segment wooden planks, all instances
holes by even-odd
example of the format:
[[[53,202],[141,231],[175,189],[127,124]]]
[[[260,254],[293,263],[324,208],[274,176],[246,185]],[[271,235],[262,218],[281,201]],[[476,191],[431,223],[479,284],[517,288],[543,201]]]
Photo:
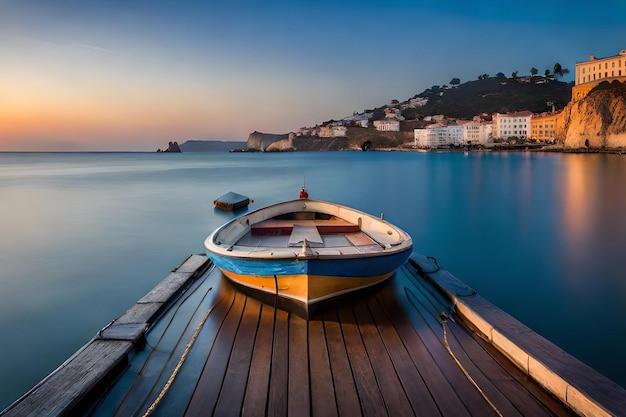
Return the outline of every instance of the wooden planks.
[[[439,312],[449,308],[450,304],[408,270],[402,269],[392,281],[378,291],[359,300],[327,309],[320,317],[306,321],[298,316],[263,305],[260,309],[237,308],[232,319],[226,317],[223,326],[230,342],[230,360],[216,352],[228,350],[228,343],[212,351],[185,415],[191,417],[206,415],[286,416],[397,416],[495,416],[498,412],[513,416],[536,416],[569,415],[566,409],[546,407],[535,391],[529,390],[509,372],[465,330],[455,323],[449,323],[449,341],[464,368],[459,365],[446,349]],[[480,389],[473,385],[467,373],[480,384]],[[220,398],[216,407],[212,398]]]
[[[503,357],[488,349],[457,323],[441,320],[444,314],[452,315],[450,301],[435,291],[431,284],[419,278],[411,266],[405,265],[384,285],[340,305],[334,305],[314,319],[306,320],[282,310],[278,310],[236,291],[215,268],[205,280],[193,285],[175,310],[157,343],[141,355],[143,365],[134,366],[122,379],[128,387],[126,393],[117,391],[118,406],[107,403],[107,408],[93,415],[112,415],[105,410],[117,410],[118,415],[135,414],[146,409],[163,387],[204,310],[210,313],[200,330],[198,341],[192,348],[178,378],[173,380],[170,391],[156,408],[155,415],[218,416],[447,416],[493,416],[499,413],[512,416],[566,416],[570,413],[522,375],[511,371],[510,363],[502,367]],[[58,407],[51,398],[43,399],[45,391],[32,394],[42,406],[37,409],[25,402],[10,415],[33,415],[46,408],[42,415],[60,415],[76,409],[68,408],[66,404],[79,401],[85,390],[73,390],[82,381],[56,380],[50,379],[66,392],[59,397]],[[108,358],[127,358],[127,353],[94,350],[93,354],[105,361],[72,362],[76,369],[89,370],[84,377],[86,385],[103,383],[102,373],[98,368],[124,365],[107,363]],[[109,343],[124,352],[133,346],[129,341],[114,339],[124,327],[109,330],[110,339],[97,341],[100,348]],[[149,316],[141,308],[131,312],[120,325],[128,326]],[[189,300],[204,299],[201,310]],[[215,294],[210,298],[195,296],[199,294]],[[145,298],[147,306],[155,301]]]

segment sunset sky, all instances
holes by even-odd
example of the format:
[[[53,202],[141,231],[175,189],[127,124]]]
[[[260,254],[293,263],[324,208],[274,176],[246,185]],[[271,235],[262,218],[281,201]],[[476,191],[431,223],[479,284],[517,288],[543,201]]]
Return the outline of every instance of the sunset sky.
[[[0,0],[0,151],[151,151],[166,147],[168,142],[192,139],[245,141],[250,132],[285,133],[388,103],[391,99],[405,100],[435,84],[446,84],[455,76],[463,82],[476,79],[480,73],[528,74],[532,66],[542,74],[557,62],[574,73],[574,63],[587,60],[591,52],[598,57],[614,56],[626,47],[625,0],[516,3],[489,0],[420,2],[403,0],[385,2],[324,0],[247,1],[67,0]]]

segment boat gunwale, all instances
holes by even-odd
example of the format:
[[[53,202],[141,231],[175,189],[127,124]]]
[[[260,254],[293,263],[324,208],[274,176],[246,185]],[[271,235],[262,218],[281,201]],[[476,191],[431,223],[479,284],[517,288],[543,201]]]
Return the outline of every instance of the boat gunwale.
[[[319,200],[305,199],[295,199],[266,206],[244,214],[229,221],[210,234],[205,241],[205,246],[208,251],[216,255],[236,259],[279,260],[339,259],[354,259],[372,257],[378,257],[400,253],[412,249],[412,240],[409,234],[400,228],[382,219],[354,208],[336,203]],[[337,248],[315,248],[310,252],[302,253],[301,247],[261,247],[255,247],[236,244],[245,234],[250,232],[253,226],[264,221],[270,220],[280,215],[300,211],[328,214],[347,221],[344,216],[339,215],[339,211],[344,211],[354,216],[369,220],[372,223],[385,226],[398,236],[395,242],[383,243],[360,225],[360,231],[370,238],[381,247],[382,251],[368,251],[353,253],[343,253]],[[243,233],[239,232],[233,243],[220,243],[216,242],[223,232],[237,223],[241,224],[241,219],[247,219],[247,224]],[[292,207],[298,203],[303,203],[305,209],[307,208],[306,204],[313,204],[313,210],[296,210]],[[254,222],[249,222],[250,217],[254,217],[263,212],[273,213],[269,216],[265,216]],[[315,249],[337,249],[338,253],[321,253],[313,251]],[[359,247],[353,245],[345,247]],[[278,208],[286,208],[277,211]]]

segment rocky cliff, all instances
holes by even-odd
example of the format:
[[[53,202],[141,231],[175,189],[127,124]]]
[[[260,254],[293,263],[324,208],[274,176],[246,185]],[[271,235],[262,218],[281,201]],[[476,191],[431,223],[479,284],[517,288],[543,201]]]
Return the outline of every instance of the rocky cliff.
[[[172,153],[181,153],[181,150],[177,142],[169,142],[168,147],[168,148],[164,150],[158,149],[157,152]]]
[[[566,148],[609,148],[626,147],[626,84],[614,80],[612,83],[604,82],[595,87],[584,99],[570,102],[565,108],[556,126],[556,133],[557,141],[562,142]]]
[[[268,134],[255,131],[249,135],[246,146],[247,150],[258,151],[266,151],[270,152],[275,151],[282,151],[295,150],[293,147],[293,134]]]

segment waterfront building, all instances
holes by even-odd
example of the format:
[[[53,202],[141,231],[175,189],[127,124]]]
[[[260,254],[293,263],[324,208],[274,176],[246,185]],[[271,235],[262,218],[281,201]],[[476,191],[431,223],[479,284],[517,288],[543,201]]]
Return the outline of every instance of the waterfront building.
[[[592,53],[588,61],[576,63],[575,68],[575,84],[572,90],[572,100],[579,100],[585,97],[589,92],[592,89],[602,81],[609,81],[618,80],[622,82],[626,81],[626,49],[622,49],[618,55],[605,58],[596,58]]]
[[[551,143],[555,141],[556,137],[556,129],[557,121],[561,115],[561,112],[546,112],[539,114],[533,114],[531,118],[531,138],[541,142],[546,142]]]
[[[489,142],[492,137],[492,124],[476,120],[471,121],[463,122],[456,122],[462,124],[463,128],[463,144],[469,144],[474,146],[479,145],[485,145]]]
[[[531,130],[531,120],[532,112],[528,111],[523,111],[521,112],[515,112],[503,114],[499,113],[495,113],[493,116],[493,133],[495,137],[505,139],[512,137],[522,138],[523,139],[529,137]]]
[[[435,125],[419,129],[414,129],[414,146],[418,148],[427,148],[432,149],[449,147],[451,145],[461,145],[463,142],[464,129],[463,125],[450,125],[446,126],[436,125]]]

